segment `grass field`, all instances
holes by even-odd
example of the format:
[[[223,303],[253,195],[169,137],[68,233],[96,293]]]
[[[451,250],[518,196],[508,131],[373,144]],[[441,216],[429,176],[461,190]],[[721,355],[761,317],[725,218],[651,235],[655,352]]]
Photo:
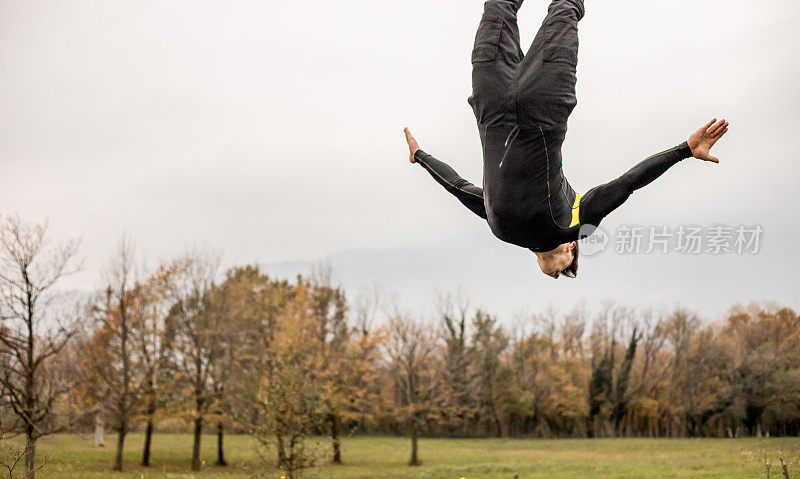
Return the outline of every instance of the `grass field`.
[[[684,439],[516,440],[491,440],[424,439],[420,441],[421,467],[407,467],[409,443],[408,439],[389,437],[355,437],[343,441],[344,465],[323,467],[307,471],[304,478],[511,478],[518,473],[520,478],[576,478],[597,477],[620,478],[644,477],[707,478],[711,477],[740,478],[767,477],[764,468],[764,452],[772,462],[771,478],[781,478],[779,459],[782,452],[786,455],[792,477],[800,477],[800,438],[745,439]],[[189,472],[191,435],[157,434],[154,438],[152,468],[138,467],[143,439],[142,434],[130,434],[126,443],[125,472],[111,474],[110,469],[114,453],[115,437],[110,435],[105,448],[94,448],[91,435],[64,434],[41,439],[37,452],[39,458],[49,457],[50,461],[36,477],[45,478],[226,478],[281,477],[274,466],[261,462],[255,442],[247,436],[230,436],[226,438],[227,467],[214,467],[215,436],[203,437],[203,458],[209,462],[198,474]]]

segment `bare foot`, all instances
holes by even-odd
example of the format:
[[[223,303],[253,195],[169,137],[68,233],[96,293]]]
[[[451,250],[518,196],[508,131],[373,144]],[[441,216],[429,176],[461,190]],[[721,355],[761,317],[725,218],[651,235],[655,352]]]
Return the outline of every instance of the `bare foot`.
[[[411,134],[411,133],[407,127],[404,130],[407,143],[408,143],[410,154],[409,158],[411,163],[416,163],[415,154],[420,148],[417,142]]]

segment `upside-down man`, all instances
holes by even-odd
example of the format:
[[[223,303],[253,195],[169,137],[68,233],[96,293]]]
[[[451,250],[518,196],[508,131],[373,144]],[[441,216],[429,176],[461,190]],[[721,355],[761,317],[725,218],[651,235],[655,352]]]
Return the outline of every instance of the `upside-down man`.
[[[485,3],[485,10],[476,37],[472,58],[473,93],[469,99],[477,120],[484,156],[483,189],[463,179],[452,168],[421,150],[409,131],[405,130],[411,162],[420,164],[436,180],[473,212],[487,221],[492,231],[500,240],[529,249],[535,253],[542,273],[557,279],[561,275],[576,277],[578,257],[577,239],[590,233],[606,216],[625,202],[634,191],[649,184],[681,160],[691,157],[717,163],[718,159],[710,155],[709,149],[728,131],[729,122],[713,120],[696,132],[684,143],[646,159],[617,179],[592,189],[582,196],[574,191],[563,174],[561,148],[565,138],[568,119],[577,102],[575,94],[578,47],[578,24],[584,14],[584,0],[553,0],[547,15],[527,54],[522,54],[517,23],[517,12],[524,0],[491,0]]]

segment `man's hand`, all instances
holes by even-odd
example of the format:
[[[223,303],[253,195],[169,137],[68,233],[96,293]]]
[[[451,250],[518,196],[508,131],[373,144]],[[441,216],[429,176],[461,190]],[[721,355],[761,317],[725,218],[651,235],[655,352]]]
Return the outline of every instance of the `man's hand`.
[[[710,150],[714,145],[728,130],[729,123],[725,119],[718,121],[714,119],[689,137],[688,144],[691,149],[693,157],[705,161],[719,163],[719,159],[710,155]]]
[[[418,144],[407,127],[404,131],[407,143],[408,143],[410,154],[409,158],[411,163],[416,163],[415,157],[415,153],[420,149]]]

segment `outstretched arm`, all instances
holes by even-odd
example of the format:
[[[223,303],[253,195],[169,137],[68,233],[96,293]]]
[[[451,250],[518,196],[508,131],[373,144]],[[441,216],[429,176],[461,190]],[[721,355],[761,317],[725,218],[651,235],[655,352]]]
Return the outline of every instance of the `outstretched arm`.
[[[719,159],[710,155],[710,149],[728,130],[729,123],[724,120],[718,122],[714,119],[691,136],[688,141],[676,147],[653,156],[638,164],[619,178],[591,190],[582,198],[580,210],[581,223],[591,225],[598,226],[602,219],[625,202],[633,192],[649,184],[659,177],[671,167],[685,158],[694,157],[701,160],[719,163]]]
[[[487,219],[483,197],[483,190],[459,176],[457,172],[447,165],[421,150],[408,129],[406,127],[405,134],[410,154],[409,158],[411,163],[418,163],[440,184],[470,210],[483,219]]]

